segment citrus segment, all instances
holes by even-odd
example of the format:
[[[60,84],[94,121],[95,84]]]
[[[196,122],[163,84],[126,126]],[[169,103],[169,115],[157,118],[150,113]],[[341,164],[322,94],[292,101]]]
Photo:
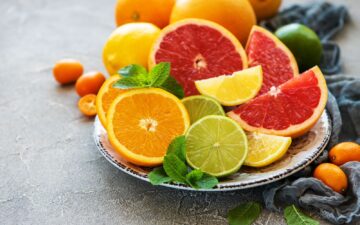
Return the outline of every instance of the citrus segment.
[[[248,149],[247,139],[245,134],[241,127],[235,122],[227,117],[214,115],[204,117],[193,124],[186,133],[186,158],[188,163],[191,167],[200,169],[204,172],[214,176],[220,177],[232,174],[239,170],[247,155]]]
[[[257,131],[263,133],[284,136],[296,137],[305,133],[313,127],[323,112],[327,101],[327,88],[325,79],[318,67],[315,67],[305,72],[300,76],[292,79],[276,88],[272,88],[269,92],[258,97],[240,106],[227,114],[239,123],[245,130],[252,131]]]
[[[295,59],[293,55],[287,47],[274,35],[270,32],[265,29],[258,26],[253,26],[252,30],[249,37],[246,47],[246,52],[248,56],[248,62],[250,67],[261,65],[263,70],[263,84],[259,94],[260,95],[269,91],[271,87],[276,87],[298,75],[298,67]]]
[[[192,124],[198,120],[208,115],[220,115],[225,116],[225,114],[224,110],[220,104],[217,101],[210,97],[198,95],[196,96],[192,96],[182,99],[183,104],[184,104],[189,114],[190,119],[190,123]]]
[[[110,77],[104,82],[97,95],[96,102],[96,108],[98,116],[102,124],[106,129],[106,125],[107,121],[106,118],[106,114],[111,104],[116,97],[121,94],[125,92],[126,91],[121,89],[115,88],[113,88],[113,84],[120,79],[120,76],[116,75]]]
[[[229,74],[247,68],[247,61],[245,51],[240,43],[228,30],[217,24],[209,21],[197,19],[186,19],[170,25],[164,28],[152,47],[149,60],[149,69],[161,62],[171,62],[171,75],[183,86],[186,96],[198,94],[193,81],[219,76],[225,74]]]
[[[248,141],[248,154],[245,160],[244,165],[255,167],[261,167],[266,166],[280,159],[287,151],[291,144],[292,140],[290,137],[284,137],[259,133],[254,132],[254,133],[249,132],[247,135]]]
[[[113,102],[108,110],[107,119],[107,128],[109,140],[117,152],[127,160],[137,165],[144,166],[155,166],[161,164],[164,156],[171,141],[176,137],[185,133],[189,125],[189,117],[185,107],[177,97],[161,89],[152,88],[146,89],[134,89],[126,92],[118,96]]]
[[[233,106],[241,104],[251,99],[256,96],[261,87],[262,83],[262,70],[260,65],[255,67],[246,69],[241,71],[235,72],[231,75],[225,75],[213,78],[203,80],[199,80],[195,82],[196,87],[201,94],[213,97],[217,100],[223,105],[228,106]]]

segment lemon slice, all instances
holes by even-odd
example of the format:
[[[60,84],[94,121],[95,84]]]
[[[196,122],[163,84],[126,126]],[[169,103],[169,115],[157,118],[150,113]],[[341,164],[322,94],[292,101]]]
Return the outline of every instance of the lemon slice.
[[[196,87],[201,94],[209,96],[214,98],[219,101],[222,105],[229,106],[233,106],[241,104],[251,99],[256,96],[260,89],[262,85],[263,76],[262,75],[262,70],[261,66],[258,66],[235,72],[231,75],[224,75],[212,78],[201,80],[195,81]]]
[[[220,115],[225,116],[225,114],[224,110],[220,104],[214,99],[210,97],[206,96],[198,95],[187,97],[183,99],[182,98],[182,102],[185,106],[189,114],[191,124],[192,124],[203,117],[207,116],[208,115]]]
[[[290,137],[284,137],[280,136],[270,135],[259,133],[247,133],[248,143],[248,147],[249,149],[247,157],[243,165],[254,167],[261,167],[266,166],[278,160],[283,157],[283,156],[287,151],[291,144],[292,140]]]
[[[246,135],[240,126],[233,120],[225,116],[213,115],[207,116],[200,119],[190,127],[186,134],[186,158],[189,165],[194,168],[200,169],[204,172],[217,177],[227,176],[239,170],[247,155],[248,147]]]

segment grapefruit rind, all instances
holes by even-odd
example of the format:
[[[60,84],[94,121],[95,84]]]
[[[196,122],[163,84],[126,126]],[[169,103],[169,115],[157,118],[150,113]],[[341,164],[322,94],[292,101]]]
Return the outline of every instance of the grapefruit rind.
[[[249,36],[245,49],[247,49],[250,42],[252,36],[255,31],[261,32],[262,33],[268,37],[269,39],[273,40],[278,48],[284,51],[289,58],[290,62],[291,62],[291,66],[293,70],[294,77],[298,76],[299,75],[299,71],[298,67],[297,62],[294,56],[287,46],[282,42],[272,33],[264,28],[260,27],[261,26],[254,25],[250,32]],[[251,64],[250,60],[252,59],[248,59],[249,63],[248,61],[249,66]]]
[[[290,125],[287,129],[279,130],[272,129],[268,129],[261,127],[255,127],[250,125],[245,121],[241,119],[241,117],[232,111],[228,112],[227,115],[239,123],[242,128],[248,131],[254,132],[258,132],[268,134],[295,138],[300,136],[304,134],[310,130],[316,123],[321,116],[325,108],[328,96],[328,91],[325,79],[321,71],[318,66],[316,66],[310,69],[314,72],[318,82],[318,86],[321,90],[321,94],[320,99],[318,105],[314,110],[312,116],[303,122],[299,124],[294,125]]]
[[[113,127],[112,118],[115,113],[117,104],[124,99],[132,96],[138,94],[145,94],[147,93],[152,94],[154,93],[162,96],[165,98],[169,98],[175,102],[181,111],[184,121],[184,129],[183,133],[184,135],[190,125],[190,119],[187,111],[185,107],[179,99],[175,96],[161,89],[157,88],[150,88],[148,89],[135,89],[124,93],[118,96],[113,102],[110,107],[108,112],[107,127],[107,132],[109,141],[116,151],[128,161],[137,165],[142,166],[148,166],[150,167],[160,165],[162,164],[164,156],[158,157],[150,157],[134,153],[128,149],[122,144],[120,142],[116,137],[113,131]]]
[[[177,28],[185,25],[192,24],[204,26],[208,26],[219,31],[220,32],[226,37],[230,40],[235,47],[237,52],[240,54],[243,65],[242,65],[245,70],[248,66],[246,53],[243,47],[239,41],[232,33],[222,26],[214,22],[212,22],[208,20],[190,18],[192,19],[184,19],[177,22],[171,24],[167,26],[163,29],[155,40],[151,48],[149,56],[148,66],[149,70],[155,66],[156,64],[155,55],[157,50],[158,50],[162,40],[167,34],[171,32],[176,30]]]

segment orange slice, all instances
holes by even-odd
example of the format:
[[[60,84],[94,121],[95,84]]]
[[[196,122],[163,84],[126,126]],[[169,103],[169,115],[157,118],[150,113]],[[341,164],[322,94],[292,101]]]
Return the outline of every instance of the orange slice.
[[[155,88],[148,88],[146,89],[134,89],[126,92],[120,95],[114,100],[109,109],[107,115],[107,129],[110,142],[117,152],[128,161],[137,165],[144,166],[154,166],[159,165],[163,162],[163,158],[171,141],[176,137],[185,133],[190,123],[190,119],[185,107],[179,99],[173,95],[161,89]]]
[[[101,123],[106,129],[106,125],[107,121],[106,118],[106,114],[111,104],[116,97],[121,94],[125,92],[125,90],[120,89],[111,87],[113,84],[120,79],[120,75],[113,75],[104,82],[97,95],[96,102],[96,107],[97,113]]]

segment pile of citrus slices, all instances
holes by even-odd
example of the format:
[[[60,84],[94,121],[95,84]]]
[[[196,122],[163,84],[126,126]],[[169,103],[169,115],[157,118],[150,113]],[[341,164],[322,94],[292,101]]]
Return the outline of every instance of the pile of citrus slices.
[[[118,75],[112,76],[104,83],[97,96],[96,102],[98,117],[107,131],[109,140],[117,152],[129,162],[142,166],[161,166],[169,145],[174,138],[185,134],[185,153],[187,165],[217,177],[223,177],[238,171],[241,166],[264,167],[282,158],[291,144],[292,138],[302,135],[313,127],[323,112],[327,99],[327,87],[323,76],[319,68],[315,67],[299,75],[296,62],[291,52],[273,34],[258,26],[253,27],[244,50],[241,44],[231,33],[221,26],[209,21],[197,19],[187,19],[171,24],[163,29],[154,43],[149,58],[149,69],[160,63],[167,62],[171,65],[170,76],[183,88],[186,98],[180,99],[171,93],[171,82],[164,86],[153,86],[162,78],[156,78],[155,72],[149,71],[150,76],[155,76],[155,82],[143,82],[145,86],[130,88],[113,87],[118,81],[124,79]],[[141,71],[132,71],[141,77]],[[130,81],[129,76],[124,76]]]

